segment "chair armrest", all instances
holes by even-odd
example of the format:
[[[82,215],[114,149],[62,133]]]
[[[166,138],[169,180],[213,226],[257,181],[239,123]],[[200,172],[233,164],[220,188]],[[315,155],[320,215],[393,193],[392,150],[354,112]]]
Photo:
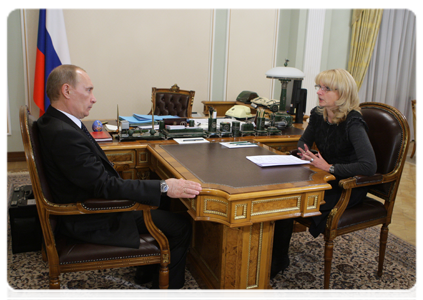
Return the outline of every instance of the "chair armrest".
[[[326,224],[326,230],[328,230],[333,234],[332,230],[336,229],[339,220],[341,216],[344,212],[348,205],[350,199],[351,193],[353,188],[373,185],[382,183],[383,179],[384,178],[382,174],[374,174],[373,176],[367,176],[359,175],[352,177],[340,180],[339,185],[343,190],[341,195],[338,201],[334,207],[331,211]]]
[[[352,177],[346,179],[340,180],[339,185],[341,188],[346,189],[365,186],[377,184],[383,183],[382,182],[384,178],[382,174],[376,173],[375,175],[369,176],[359,175]]]
[[[111,209],[115,209],[128,208],[133,206],[137,203],[136,202],[128,200],[117,200],[97,199],[88,199],[82,202],[81,201],[82,206],[88,210]]]
[[[47,203],[46,208],[51,215],[76,215],[83,214],[106,213],[124,212],[131,211],[135,211],[155,209],[158,207],[142,204],[134,201],[128,200],[118,200],[96,199],[88,199],[83,202],[65,204]]]
[[[78,208],[85,213],[105,213],[116,212],[135,211],[144,210],[157,209],[157,207],[143,204],[133,201],[129,200],[118,200],[96,199],[88,199],[83,202],[77,204]]]

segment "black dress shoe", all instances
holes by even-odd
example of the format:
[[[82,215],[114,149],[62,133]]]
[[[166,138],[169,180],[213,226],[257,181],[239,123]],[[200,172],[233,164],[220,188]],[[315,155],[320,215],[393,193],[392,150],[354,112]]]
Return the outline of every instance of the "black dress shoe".
[[[271,266],[271,270],[270,279],[273,279],[281,270],[283,275],[284,270],[288,267],[290,263],[289,256],[287,255],[283,257],[282,261],[280,261],[276,262],[272,260]]]
[[[180,294],[177,292],[169,292],[167,295],[167,300],[199,300],[201,299],[195,296],[188,296]],[[157,294],[150,291],[147,296],[147,300],[159,300],[160,298],[161,297]]]

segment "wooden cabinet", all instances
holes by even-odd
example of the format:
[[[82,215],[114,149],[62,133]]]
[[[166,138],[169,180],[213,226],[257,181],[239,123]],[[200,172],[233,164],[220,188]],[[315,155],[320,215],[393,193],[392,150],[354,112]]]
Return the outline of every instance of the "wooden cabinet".
[[[208,116],[209,112],[209,107],[211,107],[215,109],[218,117],[224,117],[227,110],[228,110],[238,103],[235,101],[202,101],[202,102],[204,106],[203,112],[204,116]]]
[[[122,178],[127,179],[133,179],[137,178],[135,170],[135,164],[136,166],[135,157],[135,150],[116,150],[112,151],[105,151],[106,155],[110,161],[114,164],[114,167],[118,172]]]
[[[114,168],[119,172],[120,176],[124,179],[149,179],[150,175],[150,170],[149,166],[150,162],[150,154],[145,146],[144,148],[139,148],[120,150],[111,150],[105,149],[106,155],[110,161],[114,164]]]

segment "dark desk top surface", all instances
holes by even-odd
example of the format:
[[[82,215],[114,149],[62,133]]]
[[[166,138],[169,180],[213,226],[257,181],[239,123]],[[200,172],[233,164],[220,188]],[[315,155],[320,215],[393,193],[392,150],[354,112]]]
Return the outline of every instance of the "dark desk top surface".
[[[290,166],[260,167],[247,159],[246,156],[263,155],[276,155],[276,153],[262,147],[240,148],[233,149],[227,148],[217,143],[205,143],[201,144],[177,145],[161,145],[161,147],[183,166],[187,169],[203,183],[223,185],[235,188],[239,188],[290,183],[300,181],[309,181],[315,172],[307,167],[301,166]]]

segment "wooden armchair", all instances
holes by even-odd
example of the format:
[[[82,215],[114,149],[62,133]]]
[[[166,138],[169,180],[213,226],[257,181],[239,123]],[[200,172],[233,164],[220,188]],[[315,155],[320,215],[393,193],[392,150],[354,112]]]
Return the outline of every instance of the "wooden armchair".
[[[169,274],[170,252],[167,238],[153,223],[150,210],[157,208],[126,200],[89,199],[82,203],[68,204],[57,204],[53,202],[45,176],[39,147],[37,125],[35,118],[30,114],[26,106],[22,106],[20,110],[20,124],[25,153],[35,198],[43,235],[43,259],[48,260],[49,268],[49,283],[50,289],[60,289],[59,273],[103,269],[110,268],[160,264],[159,279],[159,288],[168,288]],[[54,234],[58,216],[136,211],[134,210],[142,210],[144,215],[145,223],[150,234],[140,235],[140,245],[138,249],[85,243],[77,243],[69,241],[66,237]]]
[[[190,118],[192,113],[192,109],[195,93],[195,91],[181,90],[176,83],[169,89],[152,87],[152,103],[154,110],[154,115],[170,115],[182,117],[186,118]]]
[[[393,107],[385,104],[373,102],[367,102],[360,105],[363,117],[369,128],[368,135],[376,155],[377,165],[377,173],[373,176],[357,176],[342,180],[338,183],[344,190],[338,202],[329,215],[324,233],[325,245],[324,261],[325,259],[324,288],[329,289],[330,277],[334,243],[334,239],[338,236],[382,224],[380,238],[379,261],[377,275],[382,277],[383,265],[388,235],[388,226],[391,222],[392,215],[396,197],[408,149],[410,135],[408,123],[403,114]],[[369,192],[363,203],[346,210],[353,187],[369,186]],[[311,220],[299,218],[297,222],[309,227]],[[379,198],[379,200],[370,197],[371,194]]]
[[[411,107],[413,110],[413,121],[414,137],[414,141],[413,152],[411,152],[411,154],[410,158],[413,158],[414,154],[416,151],[417,146],[420,146],[420,100],[411,100]]]

